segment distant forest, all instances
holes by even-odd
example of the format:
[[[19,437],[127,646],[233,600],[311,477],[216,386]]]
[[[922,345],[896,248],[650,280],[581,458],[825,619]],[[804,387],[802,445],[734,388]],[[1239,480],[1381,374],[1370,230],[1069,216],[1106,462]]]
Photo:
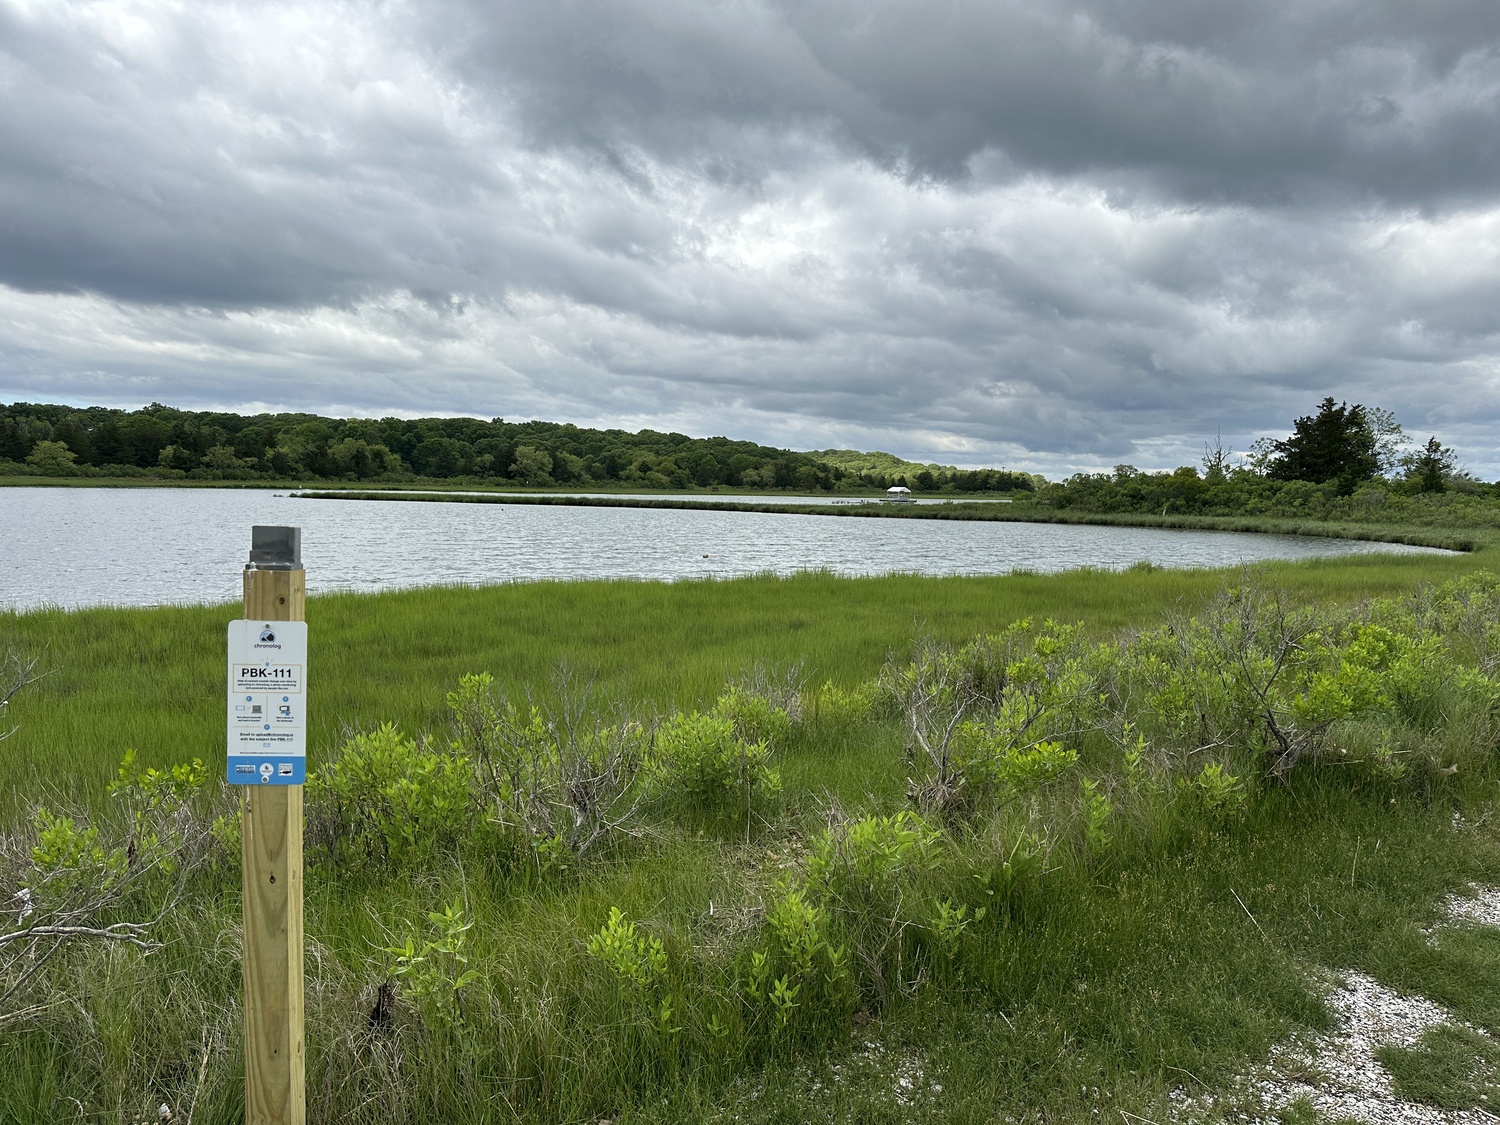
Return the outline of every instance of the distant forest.
[[[343,419],[306,414],[238,414],[184,411],[157,404],[136,410],[16,403],[0,407],[0,475],[131,477],[217,481],[296,480],[379,482],[445,481],[536,486],[621,486],[683,490],[725,487],[813,492],[854,491],[903,485],[923,493],[1030,492],[1043,480],[1025,473],[904,462],[890,454],[847,451],[795,452],[722,437],[694,438],[678,433],[591,429],[543,421],[513,422],[469,418]]]
[[[1500,526],[1500,484],[1486,484],[1464,470],[1454,452],[1433,435],[1420,444],[1410,441],[1390,411],[1324,398],[1310,415],[1297,418],[1286,440],[1261,439],[1233,465],[1233,453],[1217,442],[1207,446],[1200,466],[1184,466],[1166,472],[1147,472],[1122,464],[1109,473],[1080,473],[1036,490],[1032,498],[1038,507],[1119,514],[1234,516],[1327,520],[1361,523],[1489,527]]]

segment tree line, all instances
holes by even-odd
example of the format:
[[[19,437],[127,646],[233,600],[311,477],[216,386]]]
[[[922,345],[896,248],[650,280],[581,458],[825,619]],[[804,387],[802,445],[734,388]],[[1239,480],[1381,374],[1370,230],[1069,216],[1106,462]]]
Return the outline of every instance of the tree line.
[[[1313,413],[1296,419],[1291,434],[1283,440],[1260,439],[1239,459],[1219,441],[1206,446],[1201,465],[1148,473],[1126,464],[1106,473],[1079,473],[1039,491],[1036,501],[1043,506],[1101,512],[1224,515],[1311,516],[1317,518],[1368,518],[1389,501],[1452,492],[1487,498],[1500,495],[1500,488],[1476,480],[1460,467],[1456,454],[1434,435],[1421,445],[1412,445],[1390,411],[1324,398]]]
[[[615,485],[686,490],[719,487],[825,492],[906,486],[932,492],[1030,491],[1035,483],[1029,475],[992,469],[962,470],[949,466],[913,466],[909,473],[842,465],[818,456],[721,437],[699,438],[650,430],[593,429],[542,421],[508,422],[502,418],[340,419],[300,413],[241,415],[230,413],[185,411],[155,403],[138,410],[18,403],[0,406],[0,473],[51,476],[140,477],[201,480],[447,481],[528,485]]]

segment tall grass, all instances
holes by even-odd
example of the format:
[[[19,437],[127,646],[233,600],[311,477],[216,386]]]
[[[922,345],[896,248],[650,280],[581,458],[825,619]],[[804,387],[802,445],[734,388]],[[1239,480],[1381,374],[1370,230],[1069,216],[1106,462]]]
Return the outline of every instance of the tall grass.
[[[1438,898],[1469,880],[1500,881],[1500,851],[1489,834],[1455,827],[1454,810],[1478,820],[1491,805],[1497,772],[1480,749],[1457,774],[1413,770],[1400,782],[1318,760],[1259,792],[1240,817],[1211,816],[1191,801],[1117,799],[1108,851],[1092,851],[1076,825],[1076,779],[1039,804],[1016,801],[946,827],[943,864],[907,867],[878,888],[841,884],[826,908],[856,970],[844,993],[830,985],[821,1022],[746,1001],[751,956],[768,942],[765,912],[806,876],[832,816],[893,817],[907,809],[912,764],[902,720],[811,710],[777,749],[783,803],[747,830],[663,811],[602,855],[544,874],[481,823],[468,845],[413,868],[340,869],[315,858],[307,882],[310,1119],[322,1122],[1097,1120],[1124,1112],[1160,1122],[1173,1086],[1230,1094],[1229,1076],[1288,1032],[1327,1021],[1308,972],[1317,965],[1355,966],[1465,1001],[1461,974],[1500,963],[1500,950],[1461,941],[1419,952]],[[442,748],[450,738],[444,697],[465,673],[487,669],[516,699],[527,685],[543,703],[557,662],[599,671],[601,693],[646,711],[707,707],[731,676],[758,664],[802,661],[807,680],[851,689],[906,658],[917,636],[957,643],[1025,617],[1083,621],[1096,641],[1200,608],[1233,575],[1143,570],[977,579],[839,579],[824,575],[673,584],[579,583],[319,597],[310,603],[315,767],[329,768],[345,731],[391,721]],[[0,1121],[152,1119],[160,1102],[200,1123],[232,1122],[242,1113],[238,997],[238,880],[231,848],[195,877],[189,906],[165,920],[161,951],[86,947],[55,962],[43,1012],[0,1031]],[[18,696],[3,753],[13,781],[9,822],[42,791],[109,815],[103,784],[129,744],[150,763],[221,759],[223,626],[236,607],[31,613],[6,620],[11,636],[46,648],[53,674]],[[1487,559],[1400,556],[1264,567],[1260,576],[1308,603],[1345,604],[1473,570]],[[428,914],[456,901],[470,922],[468,963],[481,973],[449,1010],[401,983],[398,948],[439,934]],[[588,947],[614,907],[664,948],[662,976],[630,986]],[[983,906],[986,915],[943,947],[924,912],[937,900]],[[1042,816],[1055,840],[1026,868],[1017,842]],[[892,906],[903,928],[884,948],[871,924],[873,905]],[[1462,1010],[1481,1027],[1499,1019],[1484,993]],[[397,1003],[381,1015],[381,985],[396,980]]]
[[[346,731],[389,721],[414,732],[444,719],[443,696],[465,672],[490,671],[502,684],[545,687],[559,662],[598,673],[603,694],[665,706],[692,706],[714,697],[728,676],[759,663],[802,663],[810,679],[850,685],[872,676],[890,653],[904,650],[919,633],[947,641],[998,630],[1023,615],[1084,622],[1099,634],[1152,619],[1168,607],[1197,605],[1224,582],[1226,572],[1133,569],[1122,572],[1082,570],[1052,576],[843,578],[820,573],[664,584],[632,581],[559,582],[319,596],[309,600],[311,690],[310,751],[314,764]],[[49,674],[15,699],[8,720],[18,731],[0,746],[11,800],[52,784],[98,794],[127,746],[137,748],[146,765],[222,757],[224,629],[238,605],[130,609],[50,610],[0,615],[0,637],[41,653]],[[1486,566],[1490,555],[1378,556],[1267,565],[1259,573],[1301,596],[1343,602],[1391,593]]]

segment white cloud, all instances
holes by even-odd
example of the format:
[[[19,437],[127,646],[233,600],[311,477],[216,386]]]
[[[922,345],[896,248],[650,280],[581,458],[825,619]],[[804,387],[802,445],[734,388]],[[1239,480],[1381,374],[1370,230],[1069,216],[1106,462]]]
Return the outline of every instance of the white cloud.
[[[1212,15],[1173,0],[1131,6],[932,3],[862,5],[855,20],[837,4],[510,3],[487,7],[310,3],[0,3],[0,398],[406,413],[470,413],[728,434],[800,447],[875,446],[918,458],[1044,469],[1193,462],[1216,431],[1240,448],[1331,395],[1393,408],[1412,431],[1436,430],[1486,476],[1500,471],[1491,428],[1500,410],[1500,206],[1494,6],[1448,2],[1374,17],[1356,4],[1258,4]]]

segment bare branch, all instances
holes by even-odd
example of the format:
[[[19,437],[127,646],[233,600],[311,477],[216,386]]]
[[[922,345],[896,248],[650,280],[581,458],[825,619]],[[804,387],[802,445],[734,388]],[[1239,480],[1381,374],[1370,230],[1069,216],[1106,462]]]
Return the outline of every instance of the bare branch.
[[[40,925],[0,934],[0,947],[19,941],[32,941],[48,938],[93,938],[112,941],[121,941],[149,950],[161,948],[161,943],[148,940],[142,936],[149,928],[148,924],[126,923],[117,923],[102,927],[95,927],[79,925]]]
[[[11,701],[23,688],[50,673],[38,671],[41,659],[40,654],[24,653],[15,647],[8,647],[0,653],[0,715]],[[0,742],[12,735],[16,728],[0,731]]]

